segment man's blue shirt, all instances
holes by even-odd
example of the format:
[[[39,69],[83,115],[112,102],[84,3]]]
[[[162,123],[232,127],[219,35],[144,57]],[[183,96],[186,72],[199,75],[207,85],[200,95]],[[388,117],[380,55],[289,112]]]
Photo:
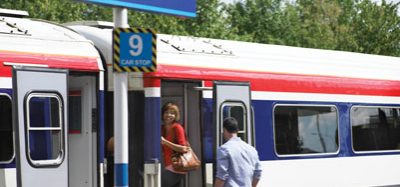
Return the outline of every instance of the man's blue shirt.
[[[260,179],[262,170],[258,155],[256,149],[243,141],[238,137],[233,137],[220,147],[217,152],[217,170],[216,177],[220,179],[225,181],[225,187],[251,187],[253,179]]]

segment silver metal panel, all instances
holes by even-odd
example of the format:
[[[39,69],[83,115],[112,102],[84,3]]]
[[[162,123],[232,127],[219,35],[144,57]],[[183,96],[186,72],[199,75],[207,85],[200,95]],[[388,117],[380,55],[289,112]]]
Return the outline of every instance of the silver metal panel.
[[[216,130],[216,145],[218,146],[222,144],[222,136],[221,138],[223,120],[221,114],[221,108],[223,103],[228,102],[240,102],[244,104],[245,108],[245,112],[247,124],[246,128],[247,132],[247,143],[253,145],[252,129],[251,110],[250,85],[247,83],[223,82],[216,81],[213,85],[214,89],[213,95],[214,99],[214,107]]]
[[[202,155],[203,157],[202,148],[201,125],[200,92],[195,90],[194,87],[199,86],[199,83],[185,83],[184,88],[184,92],[185,94],[184,99],[186,104],[185,107],[185,113],[186,115],[185,120],[187,136],[188,140],[190,143],[192,148],[200,160],[203,160]],[[203,187],[203,172],[204,168],[202,168],[197,170],[189,172],[187,176],[187,187]]]
[[[14,102],[14,126],[16,130],[16,153],[17,175],[17,186],[20,187],[68,187],[68,151],[66,130],[67,118],[67,77],[68,72],[63,70],[52,70],[41,68],[14,67],[13,72]],[[27,157],[26,142],[26,136],[24,105],[25,96],[30,92],[35,90],[57,92],[58,92],[62,98],[63,101],[62,105],[64,114],[63,118],[64,122],[63,125],[65,130],[63,131],[64,147],[63,158],[60,164],[54,167],[33,167],[29,162]]]

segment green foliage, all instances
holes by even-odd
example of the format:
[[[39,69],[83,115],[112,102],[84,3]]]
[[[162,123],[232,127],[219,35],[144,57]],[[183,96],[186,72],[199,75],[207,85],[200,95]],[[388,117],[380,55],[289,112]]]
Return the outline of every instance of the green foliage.
[[[295,1],[271,0],[246,0],[245,2],[225,6],[224,9],[227,15],[227,24],[232,28],[233,35],[238,35],[237,39],[254,42],[277,44],[315,48],[340,50],[385,55],[400,56],[400,36],[399,32],[400,26],[398,11],[399,4],[392,4],[388,3],[384,0],[381,4],[375,3],[370,0],[299,0]]]
[[[371,2],[367,0],[363,0],[361,3],[356,6],[356,11],[359,13],[354,15],[353,27],[351,28],[351,32],[357,44],[357,51],[365,53],[388,55],[400,56],[400,18],[397,13],[397,5],[393,4],[389,4],[384,0],[381,5]]]
[[[349,51],[385,55],[400,56],[400,18],[398,14],[398,4],[391,4],[385,0],[381,3],[376,3],[369,0],[248,0],[232,4],[225,4],[217,0],[197,0],[197,18],[187,18],[135,11],[129,11],[129,24],[133,27],[153,28],[159,33],[205,37],[284,45]],[[0,0],[1,8],[25,10],[30,13],[30,17],[62,23],[81,20],[92,20],[113,21],[112,8],[75,1],[57,0]]]
[[[155,30],[159,33],[165,33],[181,35],[187,35],[186,32],[180,22],[182,18],[174,17],[167,15],[148,13],[133,11],[129,11],[129,16],[128,18],[130,27],[134,27],[151,28]]]
[[[61,0],[0,0],[0,7],[5,8],[22,10],[29,11],[30,17],[52,21],[60,23],[82,20],[101,20],[112,21],[112,11],[111,9],[96,5],[92,5],[81,3],[77,3],[69,1]]]
[[[131,26],[136,26],[140,27],[153,28],[160,33],[164,33],[182,35],[189,35],[201,37],[219,38],[223,38],[228,39],[229,34],[225,28],[224,30],[224,24],[221,13],[218,9],[218,0],[197,0],[197,16],[195,19],[191,18],[186,18],[166,15],[149,13],[145,13],[134,11],[130,11],[129,20]]]
[[[227,29],[225,25],[225,21],[223,18],[223,13],[218,9],[220,6],[219,0],[197,0],[197,17],[194,19],[186,19],[181,22],[188,34],[195,36],[204,37],[216,38],[229,39],[231,38],[230,33]]]
[[[282,37],[278,37],[282,31],[284,31],[288,26],[284,16],[283,17],[282,5],[280,0],[248,0],[243,3],[238,3],[230,5],[225,5],[224,11],[226,11],[227,19],[229,27],[235,34],[239,36],[238,38],[246,41],[263,43],[284,44]]]
[[[338,25],[337,23],[340,11],[338,4],[334,1],[326,0],[317,0],[313,1],[309,0],[299,0],[296,8],[300,18],[301,28],[299,33],[298,31],[299,37],[302,41],[300,43],[305,46],[315,48],[330,49],[335,48],[336,44],[335,34],[332,28]]]

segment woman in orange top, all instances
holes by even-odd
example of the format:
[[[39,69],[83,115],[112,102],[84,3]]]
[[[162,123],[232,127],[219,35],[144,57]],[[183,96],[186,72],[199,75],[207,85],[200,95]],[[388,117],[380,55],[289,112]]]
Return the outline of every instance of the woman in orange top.
[[[162,118],[163,122],[161,132],[162,130],[162,135],[161,140],[163,155],[164,167],[161,178],[162,187],[180,187],[183,183],[183,179],[186,173],[182,172],[175,171],[172,166],[171,157],[174,152],[183,152],[181,153],[187,152],[189,148],[186,143],[185,132],[182,126],[177,122],[180,118],[178,105],[171,103],[166,103],[162,109]]]

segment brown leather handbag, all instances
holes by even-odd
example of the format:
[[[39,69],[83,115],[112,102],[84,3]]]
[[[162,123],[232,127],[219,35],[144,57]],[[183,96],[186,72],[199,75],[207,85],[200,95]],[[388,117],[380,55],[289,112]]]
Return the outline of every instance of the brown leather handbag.
[[[173,167],[175,171],[186,172],[195,170],[199,168],[201,164],[200,160],[198,158],[195,154],[193,150],[190,146],[186,133],[185,134],[186,144],[189,148],[188,152],[184,153],[177,152],[173,152],[173,153],[171,156],[172,167]],[[176,135],[174,131],[174,137],[176,143]]]
[[[189,141],[188,143],[187,141],[187,146],[189,146],[189,151],[188,151],[185,153],[174,152],[171,157],[172,165],[175,171],[186,172],[195,170],[199,168],[201,164],[200,160],[197,157],[194,152],[190,147]]]

